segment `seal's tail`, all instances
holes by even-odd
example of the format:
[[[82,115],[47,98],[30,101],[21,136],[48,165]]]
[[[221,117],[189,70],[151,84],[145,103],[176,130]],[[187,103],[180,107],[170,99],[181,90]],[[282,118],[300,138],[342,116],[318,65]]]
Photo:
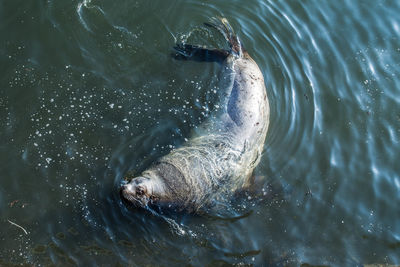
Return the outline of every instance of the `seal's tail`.
[[[223,35],[230,45],[231,51],[235,56],[241,57],[243,48],[240,42],[240,40],[234,32],[231,26],[226,18],[216,17],[212,17],[210,23],[204,23],[206,26],[214,28],[220,32]]]
[[[225,38],[228,42],[230,47],[230,51],[225,50],[221,49],[209,49],[205,47],[187,44],[177,44],[174,48],[176,53],[172,55],[177,59],[184,60],[189,59],[199,61],[204,61],[223,62],[231,53],[237,57],[241,57],[242,55],[243,47],[241,46],[239,38],[235,34],[232,28],[228,22],[226,18],[214,18],[213,17],[209,23],[204,23],[207,27],[211,27],[219,31]]]

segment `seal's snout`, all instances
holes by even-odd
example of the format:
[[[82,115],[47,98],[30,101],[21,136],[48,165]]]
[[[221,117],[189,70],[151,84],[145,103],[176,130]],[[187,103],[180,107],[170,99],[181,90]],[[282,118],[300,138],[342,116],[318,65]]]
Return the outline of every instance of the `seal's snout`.
[[[130,184],[126,184],[122,185],[120,189],[122,191],[120,192],[129,191],[131,186],[128,185]]]
[[[120,194],[122,198],[126,198],[126,197],[130,192],[131,191],[128,185],[129,184],[123,184],[125,185],[121,185],[119,192],[120,190]]]
[[[120,187],[120,194],[122,198],[129,201],[130,200],[136,196],[135,191],[132,185],[130,184],[125,184]]]
[[[138,179],[133,179],[130,183],[122,185],[120,188],[120,195],[123,201],[127,202],[135,206],[146,206],[148,201],[147,190],[147,186],[143,183],[142,179],[136,178]]]

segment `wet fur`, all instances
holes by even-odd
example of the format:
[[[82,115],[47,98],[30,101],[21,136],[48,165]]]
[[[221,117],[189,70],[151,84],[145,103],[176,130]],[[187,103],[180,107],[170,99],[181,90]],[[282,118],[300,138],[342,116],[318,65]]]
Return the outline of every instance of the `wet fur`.
[[[224,88],[226,97],[221,104],[221,109],[213,118],[204,124],[204,134],[191,139],[181,147],[173,150],[167,155],[161,158],[140,175],[149,179],[157,179],[158,189],[146,198],[152,197],[151,204],[175,208],[179,210],[197,211],[203,207],[211,205],[215,201],[229,197],[236,191],[249,185],[251,176],[260,159],[269,123],[269,106],[263,76],[256,63],[243,48],[226,19],[215,19],[207,25],[214,28],[222,33],[230,45],[231,51],[206,48],[192,45],[180,44],[175,47],[175,58],[189,60],[216,61],[221,63],[221,89]],[[133,198],[125,197],[125,200]],[[120,194],[124,197],[124,193]]]

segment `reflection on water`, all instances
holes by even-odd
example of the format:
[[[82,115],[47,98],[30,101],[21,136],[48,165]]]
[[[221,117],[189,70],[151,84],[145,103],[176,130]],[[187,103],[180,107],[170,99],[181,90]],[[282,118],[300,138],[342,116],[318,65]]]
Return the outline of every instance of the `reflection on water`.
[[[45,2],[7,1],[0,4],[0,140],[1,173],[0,188],[0,263],[61,264],[78,264],[169,265],[190,264],[198,266],[232,264],[277,265],[317,265],[350,266],[375,263],[400,264],[400,216],[398,206],[400,198],[400,181],[398,159],[400,128],[399,94],[400,82],[400,33],[399,4],[395,1],[343,2],[313,1],[307,2],[251,0],[244,4],[238,1],[126,1],[110,2],[99,0],[71,2],[52,0]],[[260,195],[240,197],[232,203],[232,212],[194,215],[174,214],[163,215],[127,210],[120,202],[117,189],[126,171],[140,172],[155,160],[183,142],[218,105],[217,78],[218,64],[174,61],[170,56],[172,46],[179,40],[216,47],[224,46],[224,41],[201,25],[215,15],[226,16],[263,72],[271,104],[271,122],[263,156],[255,174],[267,178]]]

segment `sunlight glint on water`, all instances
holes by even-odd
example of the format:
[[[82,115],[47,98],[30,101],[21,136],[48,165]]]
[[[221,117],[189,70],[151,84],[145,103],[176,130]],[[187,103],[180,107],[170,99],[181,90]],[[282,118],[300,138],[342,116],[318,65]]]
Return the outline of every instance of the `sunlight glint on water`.
[[[51,0],[46,2],[4,1],[0,5],[0,141],[0,177],[0,266],[8,263],[96,265],[102,264],[143,265],[192,265],[253,264],[257,266],[298,266],[302,264],[338,266],[351,266],[367,264],[400,264],[400,168],[398,163],[400,135],[400,42],[400,4],[395,1],[311,1],[307,2],[285,1],[124,1],[82,0],[74,2]],[[175,61],[170,55],[175,41],[227,48],[223,38],[202,25],[212,16],[225,16],[240,36],[241,41],[263,71],[271,108],[271,122],[261,162],[254,173],[267,179],[259,196],[237,199],[223,212],[198,215],[168,214],[164,215],[130,211],[120,202],[118,188],[126,172],[139,173],[159,157],[183,143],[219,105],[217,64]],[[9,220],[28,230],[26,234]]]

